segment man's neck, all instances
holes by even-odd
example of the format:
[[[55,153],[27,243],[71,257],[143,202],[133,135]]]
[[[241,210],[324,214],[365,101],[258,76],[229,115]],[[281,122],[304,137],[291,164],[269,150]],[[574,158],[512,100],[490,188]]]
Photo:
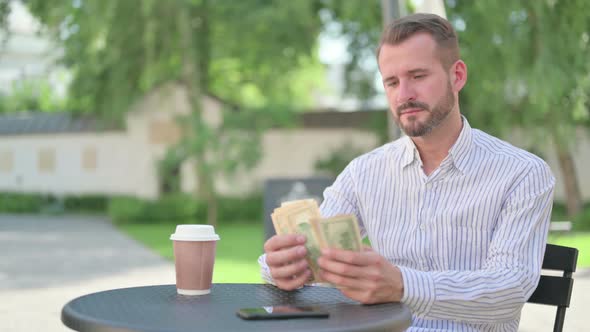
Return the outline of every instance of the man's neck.
[[[463,126],[463,122],[460,114],[458,110],[453,110],[448,116],[440,125],[435,128],[427,135],[419,137],[413,137],[412,139],[418,150],[422,161],[424,173],[429,176],[435,169],[439,167],[442,162],[447,156],[450,149],[454,145],[460,134]]]

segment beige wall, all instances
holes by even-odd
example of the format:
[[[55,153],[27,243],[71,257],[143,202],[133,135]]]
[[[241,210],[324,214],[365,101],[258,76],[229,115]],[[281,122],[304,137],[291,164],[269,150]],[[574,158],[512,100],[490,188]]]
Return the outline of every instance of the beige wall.
[[[377,146],[377,137],[371,133],[359,130],[349,129],[274,129],[266,132],[263,136],[261,141],[263,152],[262,158],[255,168],[246,172],[240,172],[232,177],[218,177],[215,182],[219,193],[226,195],[238,195],[261,189],[266,179],[278,177],[282,178],[289,177],[309,177],[319,175],[314,166],[317,160],[325,158],[334,150],[339,148],[346,144],[357,149],[368,152]],[[192,173],[193,165],[188,163],[182,169],[183,180],[182,185],[183,190],[190,192],[194,190],[196,184],[196,180]]]
[[[265,179],[273,177],[305,177],[318,175],[314,168],[315,161],[324,157],[345,143],[367,152],[376,146],[377,142],[376,136],[365,131],[350,129],[276,129],[265,132],[262,138],[263,156],[261,161],[252,171],[240,172],[232,177],[216,177],[216,187],[222,195],[238,195],[261,189]],[[189,114],[190,108],[186,101],[185,90],[177,85],[170,84],[162,87],[145,97],[141,102],[137,103],[128,117],[128,130],[130,137],[135,140],[145,142],[149,147],[151,159],[155,165],[164,155],[167,147],[174,142],[175,129],[171,129],[177,117]],[[203,106],[203,114],[206,122],[214,126],[221,124],[221,104],[215,99],[205,98]],[[181,168],[181,189],[186,192],[193,192],[198,184],[194,174],[194,162],[184,162]],[[154,135],[153,128],[161,127],[164,133]]]
[[[148,151],[145,147],[129,139],[126,134],[118,133],[88,134],[69,134],[18,136],[2,136],[0,140],[0,151],[11,151],[13,166],[9,171],[0,171],[0,191],[19,192],[37,192],[58,194],[85,194],[100,193],[137,195],[143,197],[154,197],[157,192],[153,169]],[[95,151],[96,169],[86,167],[85,154],[90,149]]]
[[[178,136],[176,125],[176,117],[189,112],[183,90],[167,85],[153,92],[137,103],[126,119],[126,131],[99,133],[59,133],[44,135],[33,134],[29,135],[0,136],[0,191],[17,192],[37,192],[59,194],[125,194],[148,198],[156,198],[159,194],[159,185],[157,175],[157,165],[164,155],[167,145],[172,144]],[[208,98],[204,101],[205,117],[213,122],[220,122],[219,105],[213,100]]]

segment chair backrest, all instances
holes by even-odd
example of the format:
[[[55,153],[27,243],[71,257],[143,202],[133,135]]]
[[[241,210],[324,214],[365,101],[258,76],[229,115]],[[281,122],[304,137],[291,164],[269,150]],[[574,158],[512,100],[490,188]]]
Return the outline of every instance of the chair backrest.
[[[558,270],[563,272],[563,276],[556,276],[542,275],[536,289],[527,302],[533,303],[551,305],[557,306],[557,310],[553,332],[562,332],[565,316],[565,311],[570,303],[573,285],[572,273],[576,270],[578,251],[576,248],[547,244],[542,266],[543,269],[550,270]]]

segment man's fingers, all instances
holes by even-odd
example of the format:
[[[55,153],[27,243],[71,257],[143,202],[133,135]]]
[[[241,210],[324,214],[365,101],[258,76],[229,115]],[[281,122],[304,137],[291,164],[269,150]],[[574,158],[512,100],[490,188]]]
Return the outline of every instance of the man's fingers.
[[[294,278],[276,279],[275,280],[275,284],[280,288],[284,290],[293,290],[298,288],[304,285],[307,281],[311,275],[311,271],[309,270],[305,270],[304,272]]]
[[[307,270],[308,265],[305,259],[301,259],[290,264],[282,266],[273,267],[271,270],[271,275],[274,280],[286,278],[292,278],[292,276],[299,275]]]
[[[367,251],[357,252],[346,250],[332,248],[322,249],[322,256],[330,260],[336,261],[352,265],[361,266],[359,267],[371,265],[375,263],[379,260],[379,255],[372,251]]]
[[[298,261],[305,256],[307,252],[305,246],[301,245],[290,248],[272,252],[267,253],[266,262],[269,267],[275,267],[284,265],[289,263],[293,261]]]
[[[306,242],[305,236],[297,234],[288,234],[284,235],[276,235],[267,240],[264,245],[264,249],[266,253],[268,253],[295,246],[303,244]]]
[[[362,267],[345,263],[323,257],[318,258],[318,264],[323,271],[342,276],[344,277],[357,278],[361,277],[365,274],[364,271],[367,267]]]
[[[333,273],[325,270],[320,270],[320,276],[322,280],[332,284],[339,288],[361,289],[362,287],[363,280],[355,278],[345,276]]]

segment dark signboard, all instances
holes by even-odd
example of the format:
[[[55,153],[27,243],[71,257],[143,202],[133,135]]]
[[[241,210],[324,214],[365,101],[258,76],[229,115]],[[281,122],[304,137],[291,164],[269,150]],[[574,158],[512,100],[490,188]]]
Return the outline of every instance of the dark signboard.
[[[335,179],[327,177],[311,177],[307,178],[279,178],[269,179],[265,182],[264,189],[264,214],[265,220],[264,224],[265,232],[265,241],[275,234],[270,214],[272,213],[275,208],[280,206],[282,202],[301,199],[312,198],[318,202],[318,206],[322,202],[324,189],[332,184]]]

